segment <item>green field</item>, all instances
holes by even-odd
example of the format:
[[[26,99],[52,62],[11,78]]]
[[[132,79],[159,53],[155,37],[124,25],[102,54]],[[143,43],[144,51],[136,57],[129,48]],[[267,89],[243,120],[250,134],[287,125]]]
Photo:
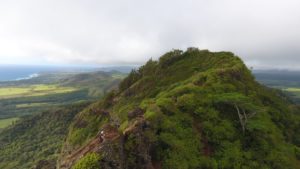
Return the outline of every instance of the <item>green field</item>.
[[[300,88],[294,87],[290,87],[288,88],[283,88],[282,90],[291,94],[293,98],[298,99],[300,99]]]
[[[300,88],[285,88],[287,89],[282,89],[289,92],[300,92]]]
[[[2,129],[12,124],[14,124],[12,123],[16,121],[20,118],[9,118],[7,119],[0,119],[0,129]]]
[[[72,92],[78,89],[71,87],[64,87],[57,85],[48,85],[42,84],[40,85],[33,85],[21,87],[0,87],[0,99],[4,99],[21,97],[30,96],[41,96],[50,94],[54,94]]]
[[[48,106],[52,104],[46,103],[26,103],[24,104],[20,104],[16,105],[16,108],[29,108],[41,106]]]

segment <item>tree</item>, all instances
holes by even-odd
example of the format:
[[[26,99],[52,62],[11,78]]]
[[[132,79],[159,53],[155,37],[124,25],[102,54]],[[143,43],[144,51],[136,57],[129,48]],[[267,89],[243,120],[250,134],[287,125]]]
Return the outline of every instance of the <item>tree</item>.
[[[245,133],[247,123],[249,118],[251,118],[257,113],[258,107],[253,104],[249,97],[243,95],[239,93],[226,93],[224,94],[216,95],[214,99],[214,102],[217,103],[223,103],[228,104],[234,106],[234,107],[237,112],[242,129],[243,133]]]

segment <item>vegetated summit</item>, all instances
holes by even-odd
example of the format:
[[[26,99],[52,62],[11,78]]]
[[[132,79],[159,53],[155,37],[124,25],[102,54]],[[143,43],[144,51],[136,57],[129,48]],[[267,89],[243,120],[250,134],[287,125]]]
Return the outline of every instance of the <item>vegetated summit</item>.
[[[60,167],[78,169],[86,167],[108,169],[112,168],[127,169],[185,169],[208,168],[270,168],[275,169],[300,168],[300,132],[296,132],[300,129],[299,109],[291,103],[277,91],[265,87],[257,83],[240,58],[229,52],[212,52],[190,48],[186,51],[174,50],[165,54],[157,61],[150,60],[143,66],[133,71],[120,83],[118,91],[112,91],[101,101],[91,106],[78,114],[72,124],[59,161]]]
[[[70,125],[68,134],[60,155],[57,166],[62,169],[68,168],[79,169],[182,169],[217,168],[229,169],[233,168],[240,169],[266,168],[279,169],[291,169],[300,168],[300,117],[298,107],[290,103],[287,98],[277,91],[263,86],[256,82],[252,75],[240,58],[229,52],[211,52],[194,48],[190,48],[185,51],[174,50],[165,54],[157,61],[150,60],[137,70],[133,70],[119,85],[119,89],[111,92],[100,101],[91,105],[78,114]]]

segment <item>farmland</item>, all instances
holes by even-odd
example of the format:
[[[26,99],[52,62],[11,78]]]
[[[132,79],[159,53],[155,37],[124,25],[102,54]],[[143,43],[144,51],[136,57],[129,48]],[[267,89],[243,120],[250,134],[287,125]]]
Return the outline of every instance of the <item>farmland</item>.
[[[259,70],[261,71],[255,71],[254,74],[257,80],[261,83],[269,87],[281,90],[281,91],[287,95],[296,103],[300,104],[300,72],[298,71],[290,71],[270,70],[263,70],[265,71]]]
[[[35,114],[51,110],[56,107],[59,106],[82,102],[82,100],[88,101],[92,101],[102,96],[110,90],[116,87],[121,79],[125,77],[125,74],[117,72],[109,73],[111,72],[95,72],[75,73],[57,72],[55,73],[45,73],[38,77],[30,79],[17,81],[0,82],[0,120],[6,120],[5,125],[11,118],[21,118],[24,116]]]
[[[38,84],[40,85],[35,85],[16,87],[1,87],[0,90],[0,99],[4,99],[21,97],[36,96],[41,96],[45,95],[63,93],[72,92],[78,89],[74,88],[75,87],[63,87],[56,85]]]

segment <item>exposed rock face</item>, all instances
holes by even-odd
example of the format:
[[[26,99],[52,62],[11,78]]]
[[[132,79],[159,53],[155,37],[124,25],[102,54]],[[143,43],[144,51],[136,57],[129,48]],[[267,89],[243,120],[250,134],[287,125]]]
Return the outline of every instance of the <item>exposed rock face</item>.
[[[122,145],[123,139],[121,135],[116,139],[107,141],[107,140],[102,143],[101,147],[98,151],[102,156],[103,157],[101,161],[100,162],[101,168],[106,169],[123,169],[124,167],[124,158],[122,153],[123,151],[123,143]]]
[[[151,148],[151,144],[145,133],[149,128],[149,124],[142,118],[137,118],[132,127],[127,130],[126,129],[124,142],[125,148],[125,155],[126,159],[125,164],[126,162],[126,168],[131,169],[153,169],[151,156],[150,153]],[[133,145],[135,147],[130,147]]]

